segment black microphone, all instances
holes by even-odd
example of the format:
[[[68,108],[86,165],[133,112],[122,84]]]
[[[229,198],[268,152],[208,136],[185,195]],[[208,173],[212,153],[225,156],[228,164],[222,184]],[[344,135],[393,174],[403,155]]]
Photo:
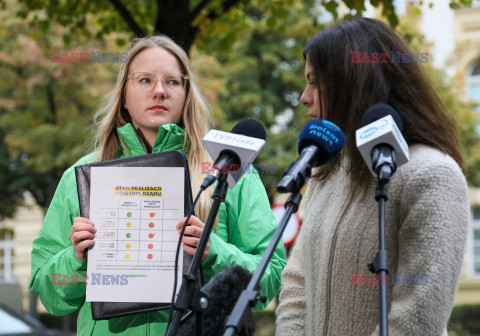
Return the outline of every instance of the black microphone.
[[[237,265],[234,265],[226,269],[212,278],[207,284],[202,287],[202,290],[206,295],[208,299],[208,305],[204,313],[204,324],[203,335],[208,336],[213,336],[222,335],[226,321],[226,319],[231,312],[238,298],[242,292],[248,285],[252,275],[248,270]],[[176,335],[183,336],[188,336],[195,335],[195,330],[196,322],[193,314],[190,314],[181,324]]]
[[[345,136],[338,126],[326,120],[315,119],[308,122],[300,134],[298,145],[299,158],[288,166],[281,181],[277,184],[277,191],[281,193],[299,191],[310,177],[312,167],[323,165],[335,157],[339,153],[345,142]]]
[[[253,119],[246,119],[235,125],[230,133],[211,129],[203,139],[205,145],[212,158],[215,159],[212,171],[203,181],[201,188],[205,189],[221,177],[228,174],[228,184],[231,189],[255,158],[265,143],[266,136],[266,132],[262,124]]]

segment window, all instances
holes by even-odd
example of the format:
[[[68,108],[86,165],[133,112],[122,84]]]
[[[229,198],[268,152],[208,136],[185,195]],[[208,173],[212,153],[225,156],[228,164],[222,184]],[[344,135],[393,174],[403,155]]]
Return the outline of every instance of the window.
[[[474,63],[469,72],[468,71],[467,83],[469,99],[478,105],[473,109],[480,114],[480,60],[474,61]],[[477,130],[480,135],[480,125]]]
[[[470,98],[473,102],[480,103],[480,61],[477,61],[472,68],[469,78],[469,87],[470,93],[469,91]]]
[[[13,238],[13,234],[12,230],[4,228],[0,228],[0,281],[9,282],[14,282],[13,265],[13,251],[14,245]]]
[[[480,276],[480,206],[478,205],[472,207],[472,231],[473,229],[472,240],[473,272],[472,272],[474,276]]]

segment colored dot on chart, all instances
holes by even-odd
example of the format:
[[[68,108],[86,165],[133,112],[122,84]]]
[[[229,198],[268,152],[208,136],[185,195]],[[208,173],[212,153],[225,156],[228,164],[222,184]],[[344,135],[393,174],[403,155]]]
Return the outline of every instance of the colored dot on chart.
[[[155,236],[153,235],[155,234],[151,233],[147,236],[151,239]]]
[[[149,244],[148,247],[150,249],[154,248],[153,247],[153,244]]]
[[[153,255],[152,254],[148,254],[147,258],[150,259],[154,258],[153,257]]]
[[[125,225],[129,228],[133,225],[131,224],[133,223],[129,222]]]
[[[152,222],[150,222],[149,225],[150,228],[153,228],[154,227],[154,223]]]
[[[127,233],[126,236],[127,238],[131,238],[131,233]]]
[[[130,259],[130,254],[126,254],[125,257],[125,259]]]
[[[126,244],[126,248],[129,249],[131,248],[131,244]]]
[[[150,215],[151,218],[155,217],[155,213],[153,212],[151,212]]]
[[[127,212],[127,215],[128,217],[132,217],[132,213],[131,212]]]

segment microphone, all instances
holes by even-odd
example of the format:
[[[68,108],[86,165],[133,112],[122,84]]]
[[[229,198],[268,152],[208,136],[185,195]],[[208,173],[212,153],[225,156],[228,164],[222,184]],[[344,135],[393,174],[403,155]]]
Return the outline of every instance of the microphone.
[[[316,119],[308,122],[303,129],[300,134],[298,145],[299,158],[294,162],[290,163],[277,187],[277,191],[280,193],[299,191],[311,176],[311,168],[325,164],[331,160],[339,153],[345,142],[345,136],[338,126],[329,121]]]
[[[252,275],[248,270],[237,265],[235,265],[226,269],[212,278],[206,285],[202,287],[202,291],[208,297],[208,305],[204,312],[204,324],[203,335],[214,336],[223,335],[226,319],[231,312],[238,298],[242,292],[248,285]],[[188,336],[195,335],[195,328],[196,322],[193,314],[190,314],[182,323],[178,330],[177,336]]]
[[[253,161],[265,143],[266,136],[266,132],[262,124],[253,119],[246,119],[235,125],[230,133],[217,130],[211,130],[202,138],[208,152],[215,161],[213,165],[213,172],[206,177],[200,188],[205,189],[227,173],[227,179],[228,185],[231,190]]]
[[[388,181],[398,167],[408,162],[409,158],[408,146],[402,134],[403,126],[401,119],[397,112],[389,105],[383,103],[379,103],[368,108],[364,115],[360,124],[360,128],[356,132],[356,145],[372,174],[380,179]]]

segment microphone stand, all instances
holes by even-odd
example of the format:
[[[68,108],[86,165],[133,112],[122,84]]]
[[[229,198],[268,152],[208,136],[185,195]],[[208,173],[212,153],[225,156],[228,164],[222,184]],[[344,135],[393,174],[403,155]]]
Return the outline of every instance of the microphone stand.
[[[282,217],[280,222],[264,254],[256,271],[252,277],[246,289],[242,293],[235,305],[227,321],[224,336],[232,336],[236,335],[245,336],[250,336],[254,335],[254,323],[251,311],[258,301],[266,302],[266,296],[260,293],[260,280],[271,258],[292,214],[297,212],[302,196],[297,189],[289,197],[285,205],[286,210]]]
[[[214,200],[204,227],[201,237],[191,264],[188,273],[184,274],[182,284],[173,307],[174,311],[171,323],[169,325],[165,336],[176,336],[181,321],[182,315],[186,313],[188,308],[195,313],[196,323],[196,335],[203,336],[203,312],[208,306],[208,299],[205,294],[195,286],[198,280],[197,275],[201,265],[202,257],[212,230],[220,205],[225,199],[228,185],[227,180],[227,174],[222,174],[218,180],[218,183],[212,197]]]
[[[372,150],[372,158],[378,159],[371,161],[376,162],[374,171],[377,173],[378,180],[375,195],[375,199],[378,203],[379,213],[379,249],[373,261],[368,264],[369,272],[379,275],[379,322],[380,336],[388,336],[388,322],[387,299],[387,285],[388,265],[388,254],[385,247],[385,202],[388,200],[387,191],[388,182],[396,169],[396,161],[395,152],[389,147],[387,151],[383,150],[387,147],[379,147]]]

